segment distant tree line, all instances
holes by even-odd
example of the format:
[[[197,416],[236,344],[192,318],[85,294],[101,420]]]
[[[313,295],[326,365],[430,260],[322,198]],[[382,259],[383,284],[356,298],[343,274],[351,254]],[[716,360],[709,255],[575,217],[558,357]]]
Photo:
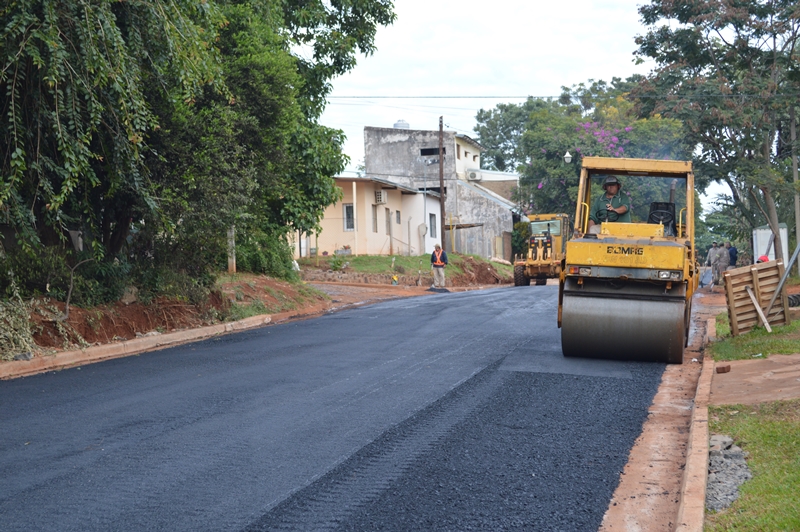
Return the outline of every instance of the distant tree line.
[[[157,295],[180,283],[207,286],[225,262],[227,229],[236,226],[238,264],[247,270],[290,276],[289,232],[316,230],[325,207],[340,198],[332,177],[344,168],[343,133],[318,124],[333,78],[352,69],[359,54],[372,54],[377,28],[394,22],[390,0],[202,0],[156,0],[121,2],[114,0],[17,0],[0,6],[0,268],[0,290],[9,291],[12,280],[27,294],[46,293],[62,298],[72,268],[78,264],[75,300],[89,304],[117,299],[127,284],[134,283]]]

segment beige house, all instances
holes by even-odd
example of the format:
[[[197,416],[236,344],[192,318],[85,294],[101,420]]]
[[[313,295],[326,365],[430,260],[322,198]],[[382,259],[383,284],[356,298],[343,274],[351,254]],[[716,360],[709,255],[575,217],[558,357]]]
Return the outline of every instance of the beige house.
[[[295,256],[308,257],[315,253],[322,255],[344,254],[361,255],[417,255],[431,253],[436,243],[441,243],[439,227],[440,206],[438,191],[418,189],[375,177],[352,177],[336,176],[334,180],[343,193],[343,199],[326,209],[321,225],[323,231],[318,235],[302,235],[299,246],[294,242]]]

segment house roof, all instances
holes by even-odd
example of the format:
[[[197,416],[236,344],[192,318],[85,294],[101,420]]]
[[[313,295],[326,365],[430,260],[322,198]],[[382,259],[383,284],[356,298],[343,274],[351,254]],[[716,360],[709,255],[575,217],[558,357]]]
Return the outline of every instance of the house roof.
[[[508,200],[486,188],[479,185],[458,180],[457,182],[459,186],[463,186],[483,196],[493,202],[499,204],[513,212],[523,216],[524,214],[515,203]]]
[[[360,177],[334,176],[335,180],[340,181],[371,182],[380,184],[383,189],[395,189],[400,190],[404,193],[417,194],[424,194],[436,197],[441,197],[438,192],[431,190],[424,190],[411,187],[382,178],[371,176]]]
[[[413,193],[420,193],[418,189],[413,188],[381,178],[373,177],[370,176],[360,177],[334,176],[334,180],[341,181],[370,182],[382,184],[382,188],[398,189],[404,192]]]
[[[480,151],[485,151],[485,148],[479,143],[470,137],[466,135],[462,134],[456,134],[455,137],[470,144]]]

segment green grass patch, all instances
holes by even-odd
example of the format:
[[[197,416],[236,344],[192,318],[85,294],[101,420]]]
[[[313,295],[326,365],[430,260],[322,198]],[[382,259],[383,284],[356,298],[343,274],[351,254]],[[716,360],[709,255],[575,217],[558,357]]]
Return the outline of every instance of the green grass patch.
[[[431,271],[430,254],[416,256],[380,256],[366,255],[350,256],[346,255],[304,258],[298,260],[299,266],[308,268],[330,269],[336,271],[340,269],[344,263],[348,263],[344,271],[369,274],[384,274],[415,275],[420,271],[424,273]],[[464,274],[460,264],[465,258],[470,257],[479,263],[491,264],[501,275],[513,277],[513,267],[498,263],[491,263],[484,258],[476,255],[463,255],[456,253],[448,253],[449,263],[447,269],[449,275]]]
[[[800,489],[800,400],[790,400],[757,405],[709,406],[709,428],[711,433],[729,435],[749,455],[747,459],[753,478],[740,487],[740,496],[728,510],[707,513],[704,530],[713,532],[720,531],[779,531],[800,530],[800,505],[797,500]]]
[[[719,338],[731,337],[729,314],[727,312],[723,312],[715,317],[716,332],[716,336]]]
[[[248,304],[232,304],[226,316],[227,321],[238,321],[249,317],[271,313],[261,300],[255,300]]]
[[[773,354],[787,354],[800,353],[800,320],[794,322],[789,325],[772,327],[773,332],[769,333],[763,328],[757,328],[745,334],[735,337],[730,337],[730,333],[727,327],[727,313],[724,319],[726,336],[722,334],[720,320],[720,316],[717,316],[717,330],[720,340],[709,345],[708,351],[715,360],[719,361],[752,359],[754,355],[761,354],[764,358]]]

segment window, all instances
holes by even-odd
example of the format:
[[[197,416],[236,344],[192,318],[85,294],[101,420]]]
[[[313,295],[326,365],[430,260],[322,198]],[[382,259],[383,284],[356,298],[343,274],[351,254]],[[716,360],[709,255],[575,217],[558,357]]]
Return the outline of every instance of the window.
[[[420,149],[420,155],[423,156],[434,156],[439,155],[439,148],[437,147],[435,148],[426,148]],[[442,150],[442,154],[446,154],[446,149],[443,145]]]
[[[466,159],[470,158],[469,157],[469,152],[465,150],[464,153]]]
[[[386,235],[390,235],[390,230],[391,230],[390,226],[391,222],[391,213],[389,208],[385,208],[385,215]]]
[[[431,238],[437,238],[437,230],[436,215],[430,212],[429,217],[429,233]]]
[[[398,211],[396,211],[396,222],[397,224],[401,224],[401,213],[398,209]]]
[[[378,233],[378,210],[377,205],[372,205],[372,229],[374,233]]]
[[[457,145],[457,158],[460,159],[461,159],[461,146],[459,145]]]
[[[352,202],[349,204],[343,204],[344,212],[344,231],[354,231],[355,229],[354,211]]]
[[[478,155],[474,155],[473,157],[473,161],[477,161],[478,159]]]

